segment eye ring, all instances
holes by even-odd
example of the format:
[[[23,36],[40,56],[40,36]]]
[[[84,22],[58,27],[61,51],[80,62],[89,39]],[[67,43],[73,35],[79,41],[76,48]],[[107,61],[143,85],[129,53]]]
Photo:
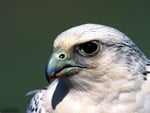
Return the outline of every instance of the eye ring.
[[[84,56],[92,56],[98,53],[100,50],[101,49],[100,44],[98,41],[91,41],[83,43],[79,45],[78,46],[78,50],[79,54],[83,55]]]

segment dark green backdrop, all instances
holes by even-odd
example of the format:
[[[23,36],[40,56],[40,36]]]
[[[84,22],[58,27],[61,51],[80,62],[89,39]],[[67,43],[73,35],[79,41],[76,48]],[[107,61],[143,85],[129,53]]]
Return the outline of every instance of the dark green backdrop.
[[[150,40],[150,4],[149,0],[97,0],[0,0],[0,112],[3,111],[3,112],[10,111],[19,112],[23,113],[30,98],[25,96],[28,91],[41,88],[48,84],[45,78],[44,71],[44,67],[48,59],[51,52],[52,46],[52,42],[57,35],[59,33],[70,27],[81,24],[86,23],[95,23],[108,25],[116,28],[127,34],[142,50],[147,56],[150,56],[150,48],[149,44]]]

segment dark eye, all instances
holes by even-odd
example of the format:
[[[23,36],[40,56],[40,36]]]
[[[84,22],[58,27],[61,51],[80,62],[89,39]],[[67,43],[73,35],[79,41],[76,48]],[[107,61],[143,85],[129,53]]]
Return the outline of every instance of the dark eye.
[[[100,44],[96,41],[90,41],[79,45],[78,48],[79,53],[84,56],[90,56],[94,55],[99,52],[100,48]]]

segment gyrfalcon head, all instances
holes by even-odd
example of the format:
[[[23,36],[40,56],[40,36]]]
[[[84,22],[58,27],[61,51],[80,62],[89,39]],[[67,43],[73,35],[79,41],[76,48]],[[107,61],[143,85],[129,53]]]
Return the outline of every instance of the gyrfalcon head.
[[[124,34],[117,30],[113,28],[102,25],[92,24],[84,24],[70,29],[62,33],[55,39],[53,47],[53,52],[49,61],[46,67],[46,76],[48,81],[58,78],[66,80],[70,85],[70,87],[80,86],[80,88],[86,89],[87,86],[93,86],[93,84],[98,84],[102,83],[107,87],[111,87],[111,84],[115,88],[114,84],[119,85],[124,83],[124,81],[130,81],[135,80],[139,82],[143,80],[145,76],[141,76],[146,70],[146,66],[145,66],[148,61],[141,51],[137,48],[135,44]],[[118,85],[117,87],[121,88]]]

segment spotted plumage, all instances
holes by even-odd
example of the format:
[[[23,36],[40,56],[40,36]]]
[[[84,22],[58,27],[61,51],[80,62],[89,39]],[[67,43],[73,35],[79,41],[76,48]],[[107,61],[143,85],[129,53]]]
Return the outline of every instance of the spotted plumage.
[[[150,113],[150,61],[131,40],[126,35],[115,29],[107,26],[94,24],[84,24],[70,29],[58,35],[54,42],[53,48],[53,52],[49,61],[46,67],[46,77],[48,81],[54,80],[50,84],[50,85],[43,89],[33,92],[37,94],[35,94],[27,108],[27,113]]]

